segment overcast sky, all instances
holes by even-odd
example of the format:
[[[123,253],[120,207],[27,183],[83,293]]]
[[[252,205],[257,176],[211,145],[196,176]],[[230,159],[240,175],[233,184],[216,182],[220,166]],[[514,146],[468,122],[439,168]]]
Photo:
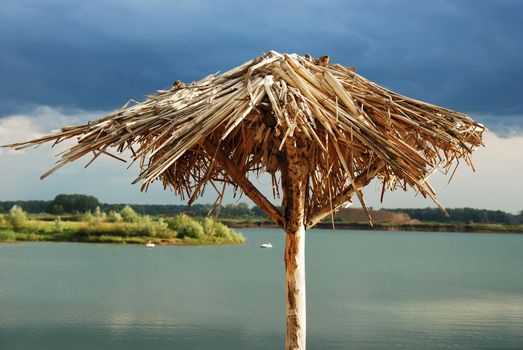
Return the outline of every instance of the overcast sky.
[[[65,123],[78,123],[118,108],[130,98],[142,99],[143,95],[168,86],[176,79],[189,82],[218,71],[224,71],[269,50],[331,56],[331,61],[356,67],[360,74],[400,93],[467,113],[491,129],[486,138],[486,148],[478,150],[476,157],[476,175],[464,167],[449,186],[441,179],[435,179],[440,201],[447,207],[466,206],[517,211],[522,209],[523,119],[523,1],[436,1],[402,0],[354,1],[148,1],[0,0],[0,144],[43,134]],[[180,202],[157,187],[145,195],[128,184],[136,174],[116,162],[104,160],[83,171],[81,164],[65,168],[42,183],[37,177],[52,165],[51,149],[43,148],[16,154],[5,150],[0,150],[0,200],[17,199],[49,199],[62,192],[91,193],[106,202],[170,203]],[[390,194],[383,207],[406,207],[433,206],[430,202],[414,197],[414,192],[406,195]],[[383,206],[371,199],[371,206]],[[210,194],[203,201],[212,201]],[[371,187],[369,197],[375,192]]]

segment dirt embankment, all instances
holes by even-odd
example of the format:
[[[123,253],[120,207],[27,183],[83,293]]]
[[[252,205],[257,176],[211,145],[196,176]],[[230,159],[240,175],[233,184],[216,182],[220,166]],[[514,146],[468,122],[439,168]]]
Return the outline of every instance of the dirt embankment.
[[[421,221],[411,219],[409,215],[405,213],[401,212],[379,211],[373,210],[369,210],[374,223],[402,224],[417,224]],[[367,222],[367,217],[365,212],[363,209],[353,208],[342,208],[335,216],[335,221],[347,223],[348,222]]]

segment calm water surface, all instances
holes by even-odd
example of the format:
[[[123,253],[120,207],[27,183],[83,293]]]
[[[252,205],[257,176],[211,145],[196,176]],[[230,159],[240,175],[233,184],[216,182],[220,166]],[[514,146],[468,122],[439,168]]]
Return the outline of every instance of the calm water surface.
[[[160,247],[149,249],[139,246],[48,243],[0,244],[0,349],[101,349],[282,349],[284,341],[284,311],[283,234],[280,230],[244,229],[247,245],[218,247]],[[405,233],[311,230],[307,237],[308,349],[523,349],[523,235],[460,234],[452,233]],[[273,243],[273,249],[257,248],[265,240]]]

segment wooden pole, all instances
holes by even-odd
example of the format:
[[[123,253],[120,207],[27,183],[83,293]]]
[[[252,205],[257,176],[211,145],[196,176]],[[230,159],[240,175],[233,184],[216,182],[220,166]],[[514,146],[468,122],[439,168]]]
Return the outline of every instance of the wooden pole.
[[[285,255],[286,277],[286,350],[306,350],[306,295],[305,272],[305,228],[303,224],[298,227],[296,231],[287,231],[286,236]]]
[[[305,272],[305,212],[308,184],[308,171],[307,150],[305,144],[298,139],[287,139],[286,144],[286,156],[285,163],[282,169],[282,179],[283,197],[282,206],[284,222],[284,227],[286,234],[285,258],[286,276],[286,350],[306,350],[306,295]]]

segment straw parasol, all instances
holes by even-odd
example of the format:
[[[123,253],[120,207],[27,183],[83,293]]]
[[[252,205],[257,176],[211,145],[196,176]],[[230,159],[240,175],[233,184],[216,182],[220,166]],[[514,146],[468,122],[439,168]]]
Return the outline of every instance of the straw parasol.
[[[222,199],[224,186],[228,184],[243,192],[286,232],[285,248],[287,316],[286,349],[305,349],[305,278],[304,255],[305,231],[338,210],[356,196],[363,208],[367,209],[361,189],[376,177],[381,182],[382,194],[387,190],[413,188],[423,196],[436,200],[434,190],[426,179],[437,169],[447,172],[462,159],[472,167],[471,152],[482,143],[483,127],[463,114],[403,96],[386,89],[357,74],[354,68],[330,63],[327,56],[314,59],[308,55],[284,54],[271,51],[225,73],[211,75],[188,85],[176,80],[171,89],[158,91],[143,102],[128,104],[115,112],[82,125],[65,127],[49,135],[34,140],[8,145],[18,149],[50,142],[58,143],[72,138],[77,142],[60,155],[57,165],[41,177],[44,178],[67,163],[92,155],[88,165],[102,154],[121,159],[112,153],[130,150],[132,161],[139,161],[140,172],[134,183],[140,182],[143,191],[153,182],[158,181],[191,204],[209,186],[214,187]],[[252,180],[264,171],[271,176],[274,200],[281,198],[281,211],[263,195]]]

